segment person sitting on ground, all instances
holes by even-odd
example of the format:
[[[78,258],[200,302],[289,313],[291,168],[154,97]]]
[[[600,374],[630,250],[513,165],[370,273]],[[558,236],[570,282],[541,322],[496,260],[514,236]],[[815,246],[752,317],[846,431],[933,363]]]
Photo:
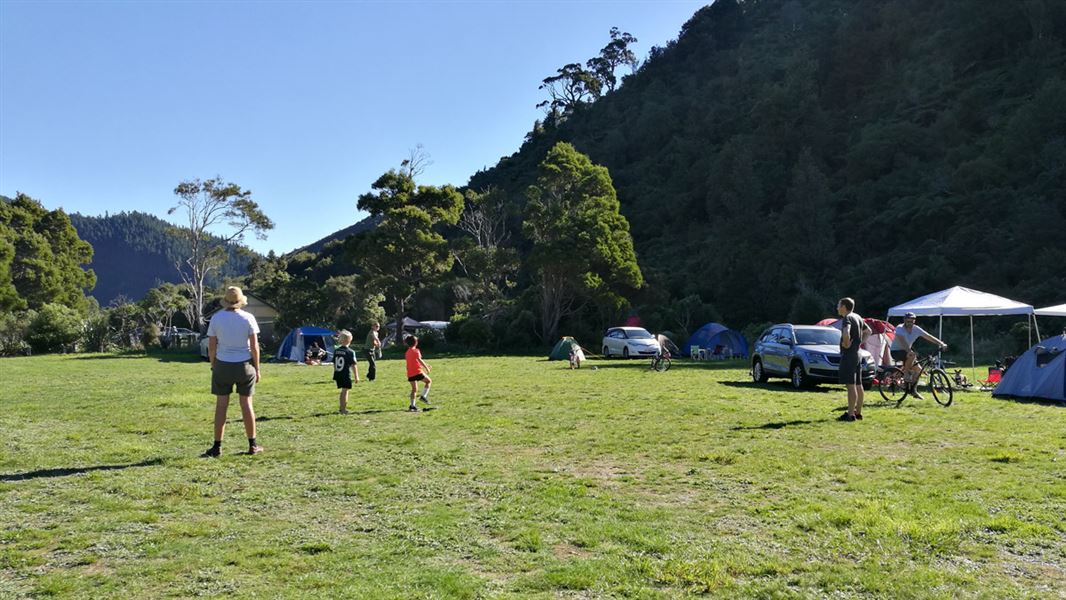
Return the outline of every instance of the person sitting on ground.
[[[319,345],[315,340],[305,353],[305,362],[310,365],[319,365],[326,356],[326,352]]]
[[[922,399],[916,388],[916,378],[918,370],[915,366],[917,356],[913,348],[914,343],[919,339],[923,338],[938,346],[940,350],[946,349],[948,345],[916,325],[916,313],[909,312],[904,315],[904,323],[896,327],[895,336],[891,348],[891,356],[893,360],[904,362],[903,370],[908,393],[918,399]]]

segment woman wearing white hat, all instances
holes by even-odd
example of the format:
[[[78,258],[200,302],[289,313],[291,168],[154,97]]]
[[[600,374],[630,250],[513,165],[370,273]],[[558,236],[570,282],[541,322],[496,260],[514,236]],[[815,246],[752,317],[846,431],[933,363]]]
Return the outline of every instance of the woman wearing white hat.
[[[258,341],[259,328],[254,316],[240,309],[248,303],[240,288],[232,286],[227,288],[221,303],[224,309],[213,314],[208,327],[209,352],[212,374],[211,383],[212,393],[216,395],[216,405],[214,425],[214,445],[204,453],[203,457],[216,457],[220,455],[230,397],[235,386],[240,399],[243,420],[249,444],[248,454],[258,454],[264,450],[256,442],[256,423],[252,402],[255,386],[260,380],[260,357]]]

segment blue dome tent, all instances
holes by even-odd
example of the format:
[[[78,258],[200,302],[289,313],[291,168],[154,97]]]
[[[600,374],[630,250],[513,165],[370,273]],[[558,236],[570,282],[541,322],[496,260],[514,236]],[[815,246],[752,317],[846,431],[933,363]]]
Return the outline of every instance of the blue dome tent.
[[[328,359],[332,360],[334,345],[333,337],[336,333],[331,330],[313,326],[303,326],[294,329],[285,337],[280,346],[276,358],[280,360],[289,360],[297,362],[304,362],[307,348],[316,340],[320,346],[326,350]]]
[[[719,323],[712,322],[704,325],[690,336],[681,349],[684,356],[691,356],[694,348],[703,349],[715,355],[724,356],[731,356],[735,358],[748,358],[748,343],[742,334]]]
[[[1046,339],[1030,348],[1011,365],[995,388],[992,395],[996,397],[1012,397],[1062,401],[1066,401],[1066,334]]]

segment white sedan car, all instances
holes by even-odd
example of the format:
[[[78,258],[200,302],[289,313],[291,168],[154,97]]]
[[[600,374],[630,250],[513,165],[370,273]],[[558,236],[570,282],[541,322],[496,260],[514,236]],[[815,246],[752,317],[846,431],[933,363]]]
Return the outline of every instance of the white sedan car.
[[[604,357],[619,356],[623,358],[638,357],[648,357],[656,355],[660,350],[659,342],[645,329],[638,327],[615,327],[607,330],[602,342],[602,352]]]

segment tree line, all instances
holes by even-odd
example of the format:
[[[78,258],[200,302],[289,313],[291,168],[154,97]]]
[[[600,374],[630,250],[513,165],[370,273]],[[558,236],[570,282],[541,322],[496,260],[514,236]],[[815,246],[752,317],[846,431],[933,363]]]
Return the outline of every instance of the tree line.
[[[560,332],[596,340],[604,327],[635,313],[651,328],[684,334],[712,319],[740,328],[770,321],[814,322],[830,313],[836,297],[853,294],[870,315],[923,293],[961,284],[1040,304],[1062,302],[1066,206],[1059,197],[1066,186],[1066,81],[1066,4],[1044,0],[967,5],[941,0],[899,0],[857,4],[843,0],[718,1],[694,14],[676,39],[637,63],[629,48],[634,36],[615,30],[600,55],[569,64],[543,80],[546,117],[535,124],[518,151],[472,177],[466,186],[420,186],[418,152],[377,180],[357,205],[372,216],[360,233],[291,255],[255,257],[241,283],[281,310],[283,327],[310,322],[355,328],[368,319],[409,315],[452,319],[451,338],[484,347],[520,347],[551,342]],[[604,70],[608,65],[631,70],[620,82]]]
[[[384,317],[386,307],[398,322],[407,316],[418,293],[465,286],[466,311],[455,328],[456,338],[487,345],[493,336],[483,330],[515,302],[508,276],[516,271],[516,253],[504,249],[499,200],[490,193],[461,192],[452,185],[430,186],[417,183],[426,155],[419,150],[397,168],[385,172],[358,201],[358,208],[368,213],[376,225],[323,250],[339,250],[340,275],[329,274],[333,258],[306,253],[288,257],[269,256],[253,260],[249,275],[233,279],[281,309],[280,327],[310,322],[361,328]],[[246,189],[219,179],[182,181],[174,190],[178,200],[172,212],[185,217],[169,233],[185,240],[188,255],[174,265],[183,278],[183,284],[160,284],[135,303],[122,298],[101,309],[84,294],[92,288],[92,246],[80,239],[63,211],[48,211],[26,195],[5,203],[0,218],[0,240],[13,239],[2,247],[4,319],[0,324],[0,353],[64,351],[78,347],[95,351],[157,344],[177,313],[182,313],[192,327],[200,331],[214,292],[205,282],[207,275],[226,263],[225,247],[242,242],[247,232],[263,235],[274,225]],[[621,215],[609,174],[567,143],[559,143],[544,160],[536,183],[527,192],[530,199],[525,235],[534,250],[529,257],[540,294],[539,317],[541,339],[554,339],[561,319],[592,304],[618,308],[642,282],[626,220]],[[54,282],[44,282],[44,272],[25,266],[32,260],[55,266]],[[34,247],[51,253],[35,257],[24,251],[37,236],[45,240]],[[455,295],[443,301],[450,311],[457,305]],[[35,219],[38,226],[23,226]]]

